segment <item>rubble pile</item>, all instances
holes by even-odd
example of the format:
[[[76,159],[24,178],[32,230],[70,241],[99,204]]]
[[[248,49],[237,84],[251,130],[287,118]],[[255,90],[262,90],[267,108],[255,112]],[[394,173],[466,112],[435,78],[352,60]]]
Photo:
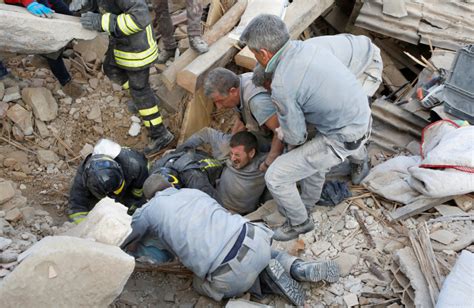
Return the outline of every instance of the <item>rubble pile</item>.
[[[31,205],[27,198],[23,196],[21,191],[18,184],[4,179],[0,179],[0,261],[0,281],[9,274],[16,267],[18,256],[24,251],[44,237],[52,235],[56,232],[61,231],[54,224],[52,218],[48,212]]]

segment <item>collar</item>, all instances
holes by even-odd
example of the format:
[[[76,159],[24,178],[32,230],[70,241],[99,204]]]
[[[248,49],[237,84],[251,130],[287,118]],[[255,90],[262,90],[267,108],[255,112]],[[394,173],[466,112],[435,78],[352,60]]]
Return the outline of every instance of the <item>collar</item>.
[[[172,195],[178,192],[178,189],[177,189],[173,187],[170,187],[157,193],[157,195],[162,196],[167,196]]]
[[[288,40],[283,47],[278,50],[270,60],[267,64],[265,69],[265,73],[272,73],[275,71],[278,64],[280,60],[282,54],[287,48],[291,40]]]

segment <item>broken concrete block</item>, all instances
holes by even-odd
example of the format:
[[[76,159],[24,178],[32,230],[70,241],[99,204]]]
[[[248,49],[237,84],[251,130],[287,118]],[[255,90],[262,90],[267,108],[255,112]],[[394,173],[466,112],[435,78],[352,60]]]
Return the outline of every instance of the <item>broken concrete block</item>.
[[[15,87],[10,87],[5,89],[3,99],[1,99],[5,102],[11,102],[22,98],[21,97],[19,86],[13,86]]]
[[[45,54],[55,52],[67,45],[72,39],[87,40],[93,39],[99,34],[95,31],[86,30],[81,24],[78,17],[68,16],[56,13],[54,14],[53,18],[39,18],[27,12],[26,8],[9,5],[0,4],[0,46],[2,46],[2,51],[8,52],[28,54]]]
[[[99,79],[97,78],[93,78],[89,79],[89,85],[90,85],[92,89],[97,89],[97,88],[99,84]]]
[[[0,119],[2,119],[6,117],[8,109],[9,109],[9,104],[5,102],[1,101],[0,102]]]
[[[101,115],[101,111],[99,106],[98,105],[94,105],[89,112],[87,116],[87,117],[89,120],[93,120],[98,123],[100,123],[102,122]]]
[[[121,292],[126,282],[134,269],[134,258],[122,251],[117,247],[74,237],[59,236],[45,238],[20,255],[18,259],[21,263],[4,279],[0,288],[0,295],[3,307],[107,307]]]
[[[102,60],[107,50],[109,41],[108,36],[104,33],[100,33],[94,39],[86,41],[80,41],[73,46],[74,51],[79,52],[84,59],[84,60],[88,62],[92,62],[91,56],[93,56],[97,59]]]
[[[11,182],[7,181],[3,182],[0,182],[0,205],[12,199],[15,195],[15,190]]]
[[[459,208],[455,206],[445,205],[447,204],[440,204],[442,205],[435,206],[436,210],[444,216],[458,215],[462,215],[466,214],[464,211]]]
[[[18,104],[15,104],[15,105],[9,108],[7,112],[7,117],[11,119],[21,130],[24,134],[25,135],[31,135],[33,132],[32,114]]]
[[[443,244],[447,245],[456,240],[458,236],[455,234],[447,230],[438,230],[430,234],[430,238]]]
[[[13,208],[6,213],[5,218],[8,222],[14,222],[18,221],[23,217],[21,211],[17,208]]]
[[[57,116],[58,112],[58,105],[55,99],[52,95],[51,91],[46,88],[24,88],[22,91],[22,100],[31,106],[33,110],[35,117],[42,121],[46,121],[45,122],[54,120]]]
[[[327,251],[328,251],[332,244],[326,241],[318,241],[320,242],[313,243],[310,248],[312,252],[316,257]]]
[[[59,158],[56,153],[50,150],[38,150],[37,153],[37,157],[40,164],[46,164],[57,163],[59,160]]]
[[[132,123],[129,129],[128,134],[133,137],[138,136],[140,133],[141,129],[141,125],[139,123],[133,122]]]
[[[94,148],[92,144],[86,143],[83,147],[80,152],[79,152],[82,157],[85,158],[90,154],[92,153]]]
[[[45,138],[50,136],[50,132],[45,123],[38,119],[36,119],[35,122],[35,124],[41,137]]]
[[[431,307],[431,299],[427,284],[415,255],[411,247],[405,247],[405,248],[398,250],[394,253],[394,260],[395,262],[391,270],[395,278],[391,285],[394,292],[400,294],[402,302],[405,306],[427,307]]]
[[[1,253],[0,254],[0,263],[4,263],[3,264],[7,263],[16,262],[19,255],[16,251],[10,250],[9,249],[5,251]],[[1,285],[0,287],[0,293],[1,295]],[[4,299],[0,296],[0,298]],[[3,305],[3,302],[2,303]]]
[[[345,304],[346,302],[347,307],[351,307],[359,305],[359,303],[358,298],[356,294],[351,293],[351,294],[346,295],[343,297]]]
[[[65,235],[95,240],[95,241],[110,245],[119,246],[131,232],[131,217],[127,213],[127,208],[121,204],[116,202],[112,199],[108,198],[104,198],[98,203],[88,215],[86,219],[76,226],[65,233]]]
[[[334,261],[337,263],[340,269],[340,276],[343,277],[349,275],[353,267],[358,263],[359,257],[356,255],[345,253],[341,253]]]

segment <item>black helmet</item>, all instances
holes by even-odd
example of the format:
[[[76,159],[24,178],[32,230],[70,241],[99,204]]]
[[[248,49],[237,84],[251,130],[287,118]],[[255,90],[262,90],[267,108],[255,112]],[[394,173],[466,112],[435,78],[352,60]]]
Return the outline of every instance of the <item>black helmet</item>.
[[[181,182],[179,178],[178,173],[177,171],[171,168],[167,167],[160,167],[156,173],[157,173],[164,177],[174,188],[179,189],[181,188]]]
[[[123,172],[119,164],[109,156],[101,154],[95,154],[90,157],[85,166],[85,170],[83,174],[83,181],[85,185],[96,198],[101,199],[111,194],[112,193],[119,194],[123,188],[125,184]]]

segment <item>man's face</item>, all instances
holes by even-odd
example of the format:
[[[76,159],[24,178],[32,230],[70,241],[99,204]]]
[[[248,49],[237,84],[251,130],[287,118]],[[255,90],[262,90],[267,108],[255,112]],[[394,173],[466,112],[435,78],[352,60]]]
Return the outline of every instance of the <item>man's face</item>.
[[[241,169],[248,165],[255,155],[255,149],[252,149],[251,151],[247,153],[243,144],[238,146],[230,148],[230,159],[234,168],[237,169]]]
[[[254,55],[258,63],[264,67],[266,67],[268,63],[271,59],[273,56],[274,55],[265,49],[260,49],[259,51],[251,49],[250,49]]]
[[[235,88],[231,88],[229,91],[228,95],[222,95],[218,92],[214,92],[210,97],[214,104],[215,104],[217,109],[230,109],[238,106],[238,105],[240,101],[240,96],[239,89]]]

